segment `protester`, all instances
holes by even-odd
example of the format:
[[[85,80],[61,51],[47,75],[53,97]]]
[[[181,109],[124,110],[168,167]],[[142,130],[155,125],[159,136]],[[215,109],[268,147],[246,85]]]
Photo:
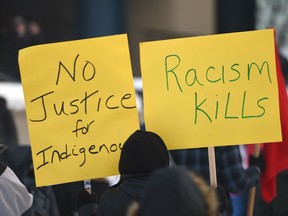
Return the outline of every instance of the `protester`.
[[[150,178],[145,189],[143,197],[139,204],[139,210],[130,215],[147,216],[184,216],[188,215],[207,216],[217,216],[217,199],[215,190],[208,186],[202,178],[193,173],[188,172],[186,169],[175,167],[170,167],[161,169],[153,173]]]
[[[34,213],[32,209],[33,199],[33,195],[28,192],[26,188],[21,182],[13,171],[9,167],[2,163],[0,163],[0,193],[2,197],[0,200],[0,215],[7,216],[34,216]],[[0,155],[7,148],[2,144],[0,144]]]
[[[287,65],[280,64],[281,62],[280,56],[276,55],[276,61],[278,84],[280,114],[282,134],[282,142],[269,143],[263,144],[263,151],[265,158],[265,164],[266,168],[261,177],[261,183],[260,187],[261,191],[258,190],[255,203],[255,212],[257,216],[284,216],[288,215],[288,156],[287,158],[288,152],[288,99],[285,81],[283,74],[287,74]]]
[[[218,184],[224,188],[227,194],[228,199],[230,203],[223,215],[232,215],[233,211],[231,201],[229,198],[229,193],[241,193],[254,186],[259,184],[260,178],[260,171],[263,166],[259,167],[255,165],[251,165],[246,169],[243,168],[240,152],[239,146],[235,145],[236,146],[215,147],[216,172],[217,176],[217,180]],[[207,148],[197,148],[195,149],[171,151],[171,155],[172,155],[174,159],[176,164],[186,167],[201,176],[209,182],[210,182],[209,166],[208,153]]]
[[[48,215],[59,216],[58,208],[53,190],[51,186],[36,187],[36,185],[32,160],[31,146],[27,145],[20,145],[8,149],[6,153],[5,163],[12,169],[19,179],[24,185],[27,189],[29,193],[33,194],[33,203],[32,208],[35,216],[44,216]]]
[[[16,146],[19,144],[18,141],[18,135],[14,119],[12,114],[8,108],[6,99],[0,96],[0,120],[1,118],[0,125],[0,143],[4,144],[9,147]]]
[[[6,76],[8,76],[11,81],[20,82],[20,74],[18,62],[18,53],[20,49],[27,47],[31,45],[31,42],[27,27],[27,21],[21,16],[15,16],[14,18],[13,16],[12,24],[11,28],[3,38],[3,46],[1,52],[2,58],[3,56],[2,65],[2,69]]]
[[[284,216],[288,215],[288,204],[287,206],[288,200],[288,170],[285,170],[278,173],[275,178],[275,193],[277,194],[272,200],[268,202],[264,200],[261,194],[261,187],[257,187],[255,199],[254,215],[257,216]]]
[[[31,45],[35,45],[42,44],[46,42],[46,40],[41,28],[40,24],[36,21],[33,21],[29,22],[28,26],[29,34],[31,42],[30,43]]]
[[[169,158],[167,149],[162,139],[156,134],[152,132],[148,132],[137,130],[127,139],[123,146],[120,157],[119,166],[118,168],[121,175],[119,182],[104,193],[101,198],[96,213],[97,216],[126,216],[128,208],[133,201],[140,202],[143,194],[144,187],[151,173],[160,168],[167,167],[169,164]]]

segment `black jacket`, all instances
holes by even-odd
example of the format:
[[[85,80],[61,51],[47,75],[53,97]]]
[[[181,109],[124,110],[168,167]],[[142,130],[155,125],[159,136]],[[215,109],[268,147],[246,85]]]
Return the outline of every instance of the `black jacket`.
[[[102,195],[98,206],[96,215],[99,216],[127,216],[127,211],[132,202],[135,201],[139,202],[143,195],[144,187],[147,181],[149,174],[133,174],[129,175],[121,175],[120,182],[113,186]]]
[[[118,166],[118,170],[121,175],[119,183],[112,187],[102,195],[98,207],[96,216],[125,216],[129,207],[133,201],[139,202],[143,195],[144,189],[150,173],[158,169],[169,165],[169,157],[167,148],[160,136],[152,132],[136,130],[133,134],[131,134],[125,142],[122,149]]]

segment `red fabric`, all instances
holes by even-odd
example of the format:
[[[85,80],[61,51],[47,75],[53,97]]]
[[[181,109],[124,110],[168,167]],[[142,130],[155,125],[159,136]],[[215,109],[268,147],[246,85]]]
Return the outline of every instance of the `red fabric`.
[[[272,201],[276,196],[276,175],[280,172],[284,170],[288,169],[288,103],[287,92],[283,76],[279,57],[275,41],[276,64],[278,83],[279,99],[280,113],[282,133],[282,142],[265,144],[263,146],[263,152],[266,166],[265,170],[262,174],[261,179],[261,193],[264,200],[268,203]]]

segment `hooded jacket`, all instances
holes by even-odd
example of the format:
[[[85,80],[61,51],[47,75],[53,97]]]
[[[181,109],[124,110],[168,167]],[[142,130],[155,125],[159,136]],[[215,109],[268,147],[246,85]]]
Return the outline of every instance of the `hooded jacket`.
[[[127,139],[123,146],[120,157],[119,166],[118,168],[121,175],[119,182],[104,193],[101,198],[98,206],[96,216],[126,216],[127,210],[131,203],[134,201],[140,202],[146,183],[151,172],[155,170],[169,165],[169,158],[167,149],[163,140],[155,133],[137,130]]]

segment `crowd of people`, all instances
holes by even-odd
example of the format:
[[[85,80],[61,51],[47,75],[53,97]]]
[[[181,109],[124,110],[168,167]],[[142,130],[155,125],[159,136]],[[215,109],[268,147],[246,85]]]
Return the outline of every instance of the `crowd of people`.
[[[269,201],[263,199],[261,192],[261,177],[274,166],[273,162],[274,158],[267,160],[268,154],[261,151],[259,157],[250,156],[245,168],[241,149],[246,150],[246,146],[235,145],[215,148],[216,170],[218,183],[217,187],[210,186],[209,164],[207,148],[203,148],[169,151],[161,137],[155,133],[144,129],[135,131],[125,142],[122,149],[118,168],[120,175],[119,181],[111,186],[106,178],[92,180],[92,189],[91,193],[85,190],[82,182],[74,182],[46,187],[36,188],[30,146],[22,146],[18,144],[17,135],[12,119],[7,109],[5,100],[0,97],[0,193],[5,198],[0,200],[0,215],[11,216],[128,216],[184,216],[188,215],[207,216],[227,216],[246,215],[247,199],[248,191],[253,187],[257,188],[255,200],[254,216],[288,216],[288,170],[283,166],[277,176],[275,184],[276,197]],[[18,16],[13,19],[11,30],[6,32],[1,50],[1,71],[12,81],[20,82],[20,76],[18,64],[18,50],[28,46],[44,43],[45,39],[41,31],[40,25],[34,21],[29,22],[22,17]],[[287,83],[287,61],[281,57],[284,77]],[[288,153],[287,134],[282,139],[286,144],[279,148],[284,154]],[[242,198],[241,208],[237,208],[233,199],[234,194]],[[281,124],[287,124],[281,128],[288,128],[287,121]],[[286,103],[285,114],[286,118],[288,108]],[[285,96],[287,102],[287,91]]]
[[[26,215],[37,215],[41,216],[48,215],[55,216],[59,215],[64,216],[68,215],[91,216],[164,216],[175,215],[180,216],[190,215],[207,216],[232,215],[229,193],[242,193],[246,190],[259,184],[259,176],[263,168],[263,154],[261,158],[251,157],[253,162],[247,169],[243,169],[239,146],[220,147],[216,149],[216,157],[218,184],[216,188],[210,186],[207,174],[209,167],[207,161],[207,149],[201,149],[174,151],[169,151],[161,137],[155,133],[137,129],[125,142],[122,149],[118,166],[120,178],[118,183],[109,187],[107,182],[101,185],[102,180],[95,180],[90,193],[83,188],[83,183],[77,182],[47,187],[36,188],[33,173],[33,165],[29,146],[17,146],[7,150],[7,146],[1,144],[0,153],[2,162],[0,168],[0,193],[5,195],[5,199],[0,200],[0,215]]]
[[[1,119],[0,130],[0,161],[0,194],[4,194],[5,198],[0,200],[0,215],[49,216],[149,216],[189,215],[210,216],[237,216],[246,215],[247,199],[248,191],[253,187],[257,188],[255,200],[254,216],[272,216],[276,215],[283,216],[288,214],[287,205],[288,201],[287,188],[287,157],[288,151],[287,120],[288,112],[287,93],[283,76],[279,76],[278,84],[284,88],[279,88],[280,100],[280,108],[283,142],[272,144],[265,144],[258,158],[250,154],[248,162],[244,167],[243,150],[247,149],[245,145],[235,145],[215,148],[216,171],[218,183],[216,189],[210,182],[208,152],[207,148],[201,148],[169,151],[161,137],[155,133],[146,131],[144,126],[129,136],[122,147],[118,168],[120,175],[118,182],[111,185],[106,178],[92,180],[92,189],[91,193],[85,190],[81,181],[44,187],[36,187],[34,176],[30,145],[18,145],[17,134],[13,125],[13,118],[9,115],[4,98],[0,100],[1,104],[0,115]],[[271,173],[278,161],[279,173],[275,173],[275,195],[268,202],[260,191],[262,185],[261,176]],[[233,199],[235,195],[242,198],[242,202],[237,204]],[[272,152],[274,157],[270,157]]]

